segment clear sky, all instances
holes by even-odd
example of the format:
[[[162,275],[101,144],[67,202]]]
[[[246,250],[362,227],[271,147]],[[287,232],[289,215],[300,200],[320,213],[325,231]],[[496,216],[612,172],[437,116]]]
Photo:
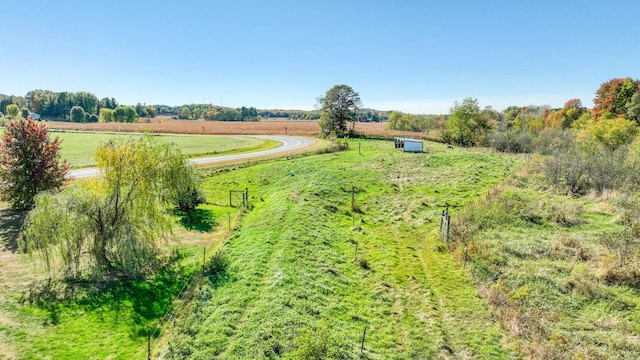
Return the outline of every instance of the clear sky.
[[[121,104],[161,104],[210,103],[233,107],[252,106],[259,108],[313,109],[319,97],[335,84],[348,84],[360,93],[364,107],[419,113],[448,113],[453,102],[474,96],[482,107],[490,105],[499,111],[510,105],[549,105],[559,108],[567,99],[580,98],[589,108],[599,84],[616,77],[640,78],[640,1],[546,1],[441,0],[437,1],[283,0],[175,1],[1,0],[0,94],[24,95],[33,88],[60,91],[89,91],[100,97],[115,97]]]

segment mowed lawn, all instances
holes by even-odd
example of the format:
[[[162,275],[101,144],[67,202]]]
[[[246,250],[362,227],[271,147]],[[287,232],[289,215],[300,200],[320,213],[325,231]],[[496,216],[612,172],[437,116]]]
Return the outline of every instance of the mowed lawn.
[[[231,153],[263,150],[276,147],[280,144],[275,141],[243,136],[201,135],[153,135],[160,137],[165,141],[175,143],[187,156],[192,157]],[[132,137],[128,134],[71,132],[51,132],[49,137],[54,138],[58,137],[62,140],[61,147],[61,158],[67,161],[73,168],[95,166],[94,155],[98,145],[111,139],[119,139]],[[0,130],[0,137],[4,131]]]
[[[274,141],[266,140],[243,136],[188,135],[156,135],[167,142],[175,143],[182,152],[191,157],[249,151],[256,151],[275,147],[279,144]],[[95,164],[94,155],[98,145],[103,142],[113,139],[130,137],[132,135],[126,135],[107,133],[66,133],[51,133],[52,137],[58,136],[62,140],[61,149],[62,158],[67,160],[73,167],[81,167],[92,166]]]

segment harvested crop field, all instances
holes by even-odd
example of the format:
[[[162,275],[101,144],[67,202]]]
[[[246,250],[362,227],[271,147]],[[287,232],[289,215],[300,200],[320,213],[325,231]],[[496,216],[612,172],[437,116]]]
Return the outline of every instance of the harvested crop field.
[[[320,129],[317,121],[291,120],[269,120],[258,122],[206,121],[200,120],[176,120],[165,117],[158,117],[153,119],[142,119],[137,123],[82,123],[60,122],[47,122],[48,126],[53,129],[101,131],[136,132],[149,131],[155,133],[176,133],[222,135],[271,135],[282,134],[308,136],[320,134]],[[393,131],[385,129],[386,123],[356,123],[356,131],[367,136],[373,136],[392,137],[396,136],[426,138],[425,134],[413,132]]]

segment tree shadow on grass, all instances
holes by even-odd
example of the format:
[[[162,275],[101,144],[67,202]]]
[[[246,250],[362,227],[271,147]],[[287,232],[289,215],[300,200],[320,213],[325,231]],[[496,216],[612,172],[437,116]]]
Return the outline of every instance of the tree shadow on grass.
[[[0,244],[4,249],[14,253],[18,251],[18,238],[22,227],[28,213],[28,211],[22,211],[10,209],[0,210]]]
[[[130,322],[134,326],[132,336],[143,336],[146,327],[156,324],[174,309],[174,300],[179,299],[189,299],[194,295],[187,292],[195,290],[195,286],[203,268],[191,266],[187,268],[179,264],[185,255],[177,253],[169,259],[165,265],[146,278],[134,278],[121,275],[112,275],[94,279],[64,279],[58,280],[48,279],[33,284],[28,292],[23,294],[22,302],[46,310],[48,314],[47,323],[55,325],[60,323],[61,313],[79,308],[87,312],[94,312],[102,317],[106,312],[115,322]],[[225,277],[227,261],[214,256],[204,269],[209,279]]]
[[[181,226],[188,230],[202,232],[210,232],[214,229],[217,224],[214,217],[213,211],[204,209],[196,209],[189,213],[178,210],[174,210],[174,215],[179,216],[180,218],[179,222]]]

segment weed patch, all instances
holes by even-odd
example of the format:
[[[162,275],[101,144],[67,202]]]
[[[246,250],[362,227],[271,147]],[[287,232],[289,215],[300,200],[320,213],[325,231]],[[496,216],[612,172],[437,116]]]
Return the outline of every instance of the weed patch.
[[[486,299],[510,335],[519,339],[521,355],[527,358],[552,359],[579,358],[590,359],[611,358],[620,359],[640,357],[640,344],[634,339],[639,320],[634,309],[639,305],[640,293],[638,289],[638,255],[634,232],[636,215],[634,206],[606,203],[607,198],[585,199],[562,195],[540,186],[535,176],[523,177],[518,172],[501,186],[492,188],[483,198],[474,200],[452,219],[452,242],[448,245],[460,262],[468,266],[482,297]]]

